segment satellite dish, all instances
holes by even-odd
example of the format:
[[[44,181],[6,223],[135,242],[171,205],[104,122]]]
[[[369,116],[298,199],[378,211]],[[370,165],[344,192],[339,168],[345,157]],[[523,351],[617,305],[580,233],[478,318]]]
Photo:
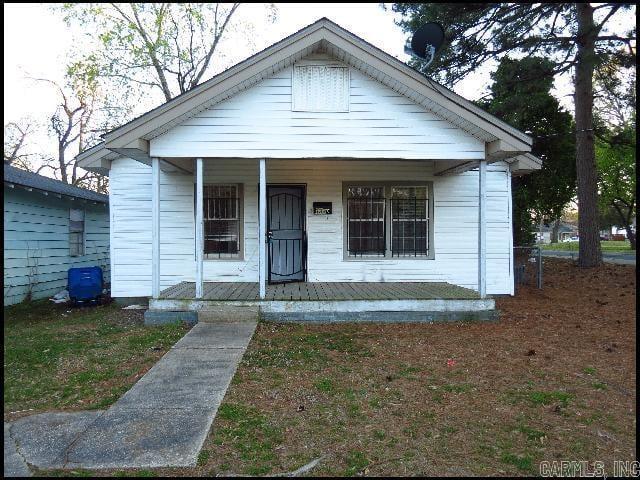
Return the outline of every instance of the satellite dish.
[[[433,22],[429,22],[419,28],[415,31],[411,40],[406,42],[405,49],[405,53],[419,58],[427,62],[425,66],[427,66],[434,60],[436,52],[440,49],[444,40],[444,30],[440,24]]]

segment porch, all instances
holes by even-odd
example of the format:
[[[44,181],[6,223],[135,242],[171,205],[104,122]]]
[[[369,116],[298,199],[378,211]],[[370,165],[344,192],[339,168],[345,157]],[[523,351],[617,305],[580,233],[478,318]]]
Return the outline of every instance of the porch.
[[[468,300],[481,299],[477,291],[443,282],[297,282],[266,285],[265,301],[313,301],[386,300]],[[217,301],[260,301],[258,282],[204,282],[202,300]],[[169,300],[184,300],[195,299],[195,282],[183,282],[162,291],[159,298]]]
[[[158,298],[150,300],[150,311],[156,323],[182,318],[184,313],[189,311],[194,321],[202,321],[235,318],[242,319],[258,316],[264,320],[277,321],[346,322],[360,321],[379,322],[413,322],[495,320],[497,316],[494,299],[482,298],[476,291],[444,282],[297,282],[268,285],[263,299],[261,299],[259,282],[204,282],[202,298],[196,298],[196,282],[182,282],[162,291]]]

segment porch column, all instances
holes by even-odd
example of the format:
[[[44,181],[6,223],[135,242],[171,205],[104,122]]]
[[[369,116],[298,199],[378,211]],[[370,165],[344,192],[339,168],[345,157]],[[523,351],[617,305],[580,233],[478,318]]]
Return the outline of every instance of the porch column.
[[[259,287],[260,299],[264,299],[266,296],[266,279],[267,275],[266,258],[266,206],[267,202],[266,189],[266,159],[259,159],[259,222],[258,243],[259,265]]]
[[[152,160],[152,297],[156,299],[159,298],[160,292],[160,163],[159,158],[154,157]]]
[[[195,230],[196,240],[195,244],[196,252],[196,271],[195,294],[196,298],[199,299],[203,298],[203,244],[204,240],[203,235],[203,158],[196,158],[196,221]]]
[[[487,167],[486,160],[481,160],[479,163],[479,203],[478,254],[478,290],[481,298],[486,298],[486,169]]]

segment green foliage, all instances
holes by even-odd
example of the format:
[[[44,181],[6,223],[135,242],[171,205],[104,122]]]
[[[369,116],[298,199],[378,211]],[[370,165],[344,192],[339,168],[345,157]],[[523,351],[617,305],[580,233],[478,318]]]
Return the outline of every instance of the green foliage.
[[[509,54],[524,54],[528,56],[543,56],[552,62],[552,69],[544,74],[553,75],[567,71],[575,65],[576,44],[575,33],[577,23],[574,4],[564,3],[394,3],[391,10],[402,14],[402,19],[397,23],[407,32],[413,32],[420,26],[428,22],[438,22],[445,28],[445,42],[433,63],[428,68],[429,74],[448,85],[453,85],[488,61],[500,59]],[[635,27],[632,31],[621,34],[618,40],[600,43],[597,55],[602,55],[611,52],[623,61],[635,63],[635,58],[624,49],[617,48],[628,38],[635,39]],[[599,12],[609,21],[611,17],[604,15],[631,11],[636,8],[631,3],[606,5],[606,10]],[[427,71],[424,62],[413,59],[410,64],[422,73]],[[534,77],[542,81],[542,73]]]
[[[604,138],[596,140],[596,156],[598,168],[598,180],[601,216],[605,216],[608,224],[615,224],[620,226],[629,227],[633,218],[636,214],[636,131],[634,118],[633,123],[629,123],[616,131],[609,131]],[[632,242],[633,247],[636,242]]]
[[[571,115],[560,107],[559,102],[550,93],[553,83],[550,73],[553,68],[552,63],[542,58],[532,57],[515,60],[505,57],[492,75],[491,99],[479,103],[486,110],[521,130],[529,132],[534,139],[532,153],[543,160],[543,169],[521,177],[514,178],[512,183],[513,205],[514,241],[516,245],[527,245],[533,243],[534,224],[541,221],[549,222],[560,218],[562,211],[574,196],[576,189],[575,145],[574,127]]]
[[[70,26],[80,26],[82,30],[92,33],[95,47],[90,55],[99,75],[115,81],[123,99],[123,89],[136,98],[152,89],[159,89],[167,100],[194,87],[201,82],[204,74],[209,70],[221,40],[232,26],[232,20],[239,4],[235,3],[113,3],[107,4],[77,3],[56,7],[63,12],[65,22]]]
[[[621,65],[630,67],[636,64],[635,46],[636,30],[635,26],[624,32],[614,23],[624,15],[635,15],[635,3],[614,3],[593,5],[585,3],[558,3],[393,3],[393,10],[403,15],[398,24],[411,33],[426,22],[438,22],[445,27],[445,42],[433,63],[428,67],[430,75],[451,86],[489,61],[498,61],[509,55],[523,57],[541,56],[550,62],[550,69],[536,73],[535,78],[542,84],[544,76],[553,77],[574,70],[576,132],[587,132],[593,130],[593,105],[594,91],[590,80],[599,69],[613,58]],[[576,135],[576,170],[581,188],[578,193],[581,236],[579,265],[583,267],[595,266],[601,261],[601,253],[598,249],[597,194],[593,135]],[[428,69],[423,61],[413,59],[409,64],[423,73]],[[519,208],[526,207],[531,199],[515,196],[524,202]],[[516,229],[525,228],[516,224]]]

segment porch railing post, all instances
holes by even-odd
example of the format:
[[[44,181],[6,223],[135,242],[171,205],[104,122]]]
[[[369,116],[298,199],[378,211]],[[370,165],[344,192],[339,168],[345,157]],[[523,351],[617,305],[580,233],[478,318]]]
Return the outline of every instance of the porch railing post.
[[[159,158],[154,157],[152,160],[152,297],[155,299],[159,298],[160,292],[160,163]]]
[[[196,234],[196,274],[195,295],[197,299],[203,299],[203,265],[204,249],[203,226],[203,158],[196,158],[196,224],[195,228]]]
[[[266,296],[266,279],[267,275],[266,256],[266,205],[267,201],[266,190],[266,159],[259,159],[259,221],[258,244],[259,266],[259,289],[260,299],[264,299]]]
[[[478,290],[481,298],[486,298],[486,169],[487,167],[486,160],[479,161],[479,189],[478,242]]]

